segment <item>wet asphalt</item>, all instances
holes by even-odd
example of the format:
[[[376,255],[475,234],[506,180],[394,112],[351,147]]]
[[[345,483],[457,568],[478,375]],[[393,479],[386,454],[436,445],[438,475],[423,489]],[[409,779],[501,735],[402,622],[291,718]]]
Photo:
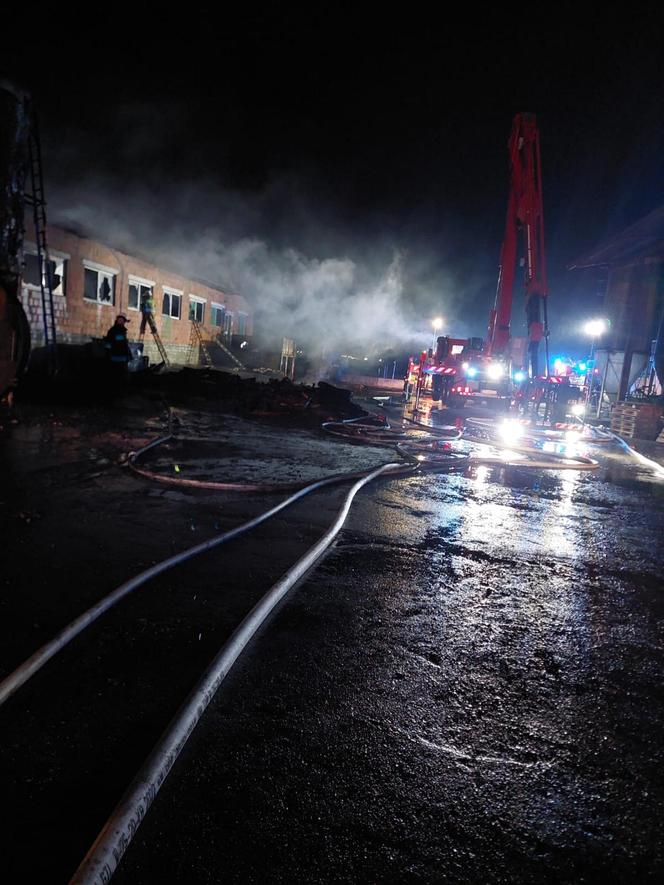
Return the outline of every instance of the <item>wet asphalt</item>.
[[[463,475],[427,475],[377,483],[359,494],[333,551],[288,598],[226,680],[180,756],[113,878],[117,882],[640,882],[662,878],[663,761],[664,483],[614,448],[591,452],[602,463],[599,472],[549,472],[477,467]],[[331,522],[342,491],[313,495],[246,539],[171,573],[119,607],[34,679],[1,710],[6,804],[12,811],[2,854],[12,881],[67,881],[127,784],[198,675],[248,608]],[[274,497],[185,493],[139,480],[117,465],[117,455],[158,433],[163,416],[122,416],[122,431],[94,421],[83,435],[73,418],[55,424],[25,420],[5,441],[4,537],[11,543],[3,592],[3,674],[99,596],[151,562],[271,506]],[[336,442],[316,433],[180,411],[181,440],[152,455],[150,467],[192,477],[290,480],[393,460],[388,450]]]

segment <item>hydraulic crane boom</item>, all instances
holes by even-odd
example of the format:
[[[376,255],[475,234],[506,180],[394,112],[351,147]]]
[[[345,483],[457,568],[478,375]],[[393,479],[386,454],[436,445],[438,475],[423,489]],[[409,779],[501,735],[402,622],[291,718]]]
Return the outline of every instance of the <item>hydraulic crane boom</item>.
[[[511,175],[505,234],[502,246],[495,306],[490,313],[486,352],[491,356],[508,356],[510,336],[510,324],[517,259],[524,269],[525,305],[528,330],[528,351],[531,377],[535,378],[539,374],[538,357],[539,343],[543,338],[548,351],[547,295],[546,264],[544,245],[544,232],[539,135],[534,114],[522,113],[515,116],[508,144]],[[548,355],[547,351],[545,372],[548,377]]]

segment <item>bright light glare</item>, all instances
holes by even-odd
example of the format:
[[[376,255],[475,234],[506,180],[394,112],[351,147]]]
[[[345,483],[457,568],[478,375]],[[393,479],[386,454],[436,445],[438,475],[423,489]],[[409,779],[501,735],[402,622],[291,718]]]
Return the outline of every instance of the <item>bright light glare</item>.
[[[441,317],[437,317],[432,320],[432,325],[434,330],[438,330],[442,327],[443,323],[443,319]]]
[[[487,369],[487,375],[490,379],[495,380],[499,379],[503,374],[503,366],[498,363],[490,363]]]
[[[574,444],[578,443],[581,438],[581,434],[577,431],[567,431],[565,434],[565,440],[570,444]]]
[[[582,363],[579,363],[578,367],[581,372],[585,372],[587,368],[587,364],[584,362],[580,362]]]
[[[584,327],[584,332],[593,338],[601,336],[607,329],[607,324],[605,320],[601,319],[595,319],[586,323]]]
[[[469,368],[469,363],[467,362],[463,362],[462,365],[463,370],[467,371]]]
[[[556,358],[554,362],[554,367],[557,372],[561,372],[564,368],[565,364],[560,358]]]
[[[513,376],[515,382],[520,383],[525,380],[526,376],[524,372],[520,371],[516,371]]]
[[[499,429],[500,436],[508,443],[513,443],[519,439],[522,435],[522,427],[517,421],[505,419],[502,423]]]
[[[580,416],[585,413],[585,405],[583,403],[579,403],[572,405],[571,412],[573,415]]]
[[[466,370],[468,378],[474,378],[477,374],[478,369],[472,366],[471,366]]]

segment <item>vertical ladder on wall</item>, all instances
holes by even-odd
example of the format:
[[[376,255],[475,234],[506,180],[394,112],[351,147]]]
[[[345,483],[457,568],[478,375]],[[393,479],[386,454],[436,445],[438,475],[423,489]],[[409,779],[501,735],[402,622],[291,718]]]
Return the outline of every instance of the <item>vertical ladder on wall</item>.
[[[202,336],[199,322],[192,319],[189,344],[189,348],[187,354],[187,364],[189,364],[195,347],[198,345],[203,356],[204,365],[211,368],[213,364],[206,344]]]
[[[152,314],[147,314],[147,322],[151,331],[162,360],[166,367],[170,367],[170,364],[167,353],[160,336],[153,316]],[[142,341],[144,337],[144,331],[139,337],[139,341]]]
[[[50,367],[52,371],[57,371],[57,347],[56,326],[53,296],[53,281],[52,276],[53,268],[50,259],[47,241],[46,203],[44,192],[43,169],[37,116],[33,107],[32,112],[29,139],[30,192],[26,191],[25,198],[27,204],[32,206],[37,252],[41,295],[44,341],[49,354]]]

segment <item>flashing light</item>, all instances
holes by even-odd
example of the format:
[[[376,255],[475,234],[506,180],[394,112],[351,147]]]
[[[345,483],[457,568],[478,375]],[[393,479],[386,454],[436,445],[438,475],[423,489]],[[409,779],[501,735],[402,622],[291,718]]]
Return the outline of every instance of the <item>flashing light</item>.
[[[516,371],[514,374],[513,378],[515,382],[519,383],[523,382],[526,378],[526,374],[522,371]]]
[[[554,370],[557,374],[561,374],[565,368],[565,364],[563,360],[557,357],[554,361]]]
[[[587,369],[588,368],[586,363],[584,362],[582,362],[578,364],[578,368],[581,372],[585,372]]]
[[[469,367],[470,367],[468,362],[463,362],[462,365],[463,370],[468,371]]]
[[[476,377],[478,371],[476,367],[471,366],[470,365],[466,371],[468,378],[472,378]]]
[[[500,426],[499,431],[501,437],[508,443],[513,443],[519,439],[522,435],[522,427],[517,421],[513,420],[505,419]]]
[[[502,377],[504,370],[502,365],[498,363],[490,363],[487,369],[487,376],[492,380],[496,380]]]
[[[578,416],[582,416],[585,412],[585,405],[582,403],[578,403],[571,406],[571,414]]]
[[[572,445],[578,443],[581,438],[581,434],[577,431],[567,431],[565,434],[565,439],[567,443]]]

